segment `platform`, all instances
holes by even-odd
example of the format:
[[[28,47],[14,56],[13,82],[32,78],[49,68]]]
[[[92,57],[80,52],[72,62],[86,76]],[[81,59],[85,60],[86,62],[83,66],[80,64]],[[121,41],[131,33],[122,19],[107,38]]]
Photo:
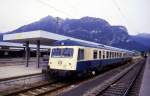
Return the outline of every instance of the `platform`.
[[[142,84],[140,90],[139,96],[150,96],[150,57],[147,58],[147,59],[145,68],[143,77]]]
[[[31,66],[27,67],[25,65],[21,65],[19,66],[8,66],[0,67],[0,80],[8,78],[16,77],[26,75],[34,74],[41,73],[42,72],[42,68],[38,68],[34,65],[29,65]]]

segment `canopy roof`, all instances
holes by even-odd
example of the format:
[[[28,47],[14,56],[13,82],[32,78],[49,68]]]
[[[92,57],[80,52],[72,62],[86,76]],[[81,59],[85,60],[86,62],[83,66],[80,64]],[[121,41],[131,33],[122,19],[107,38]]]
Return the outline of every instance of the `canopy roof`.
[[[123,51],[129,51],[127,50],[126,50],[114,47],[108,46],[101,44],[89,41],[78,39],[71,37],[66,36],[54,33],[41,30],[35,30],[37,31],[32,31],[17,33],[12,33],[4,34],[3,39],[5,41],[19,43],[26,43],[24,42],[29,41],[30,44],[37,44],[37,40],[40,40],[41,45],[52,45],[53,42],[58,41],[67,40],[71,40],[71,42],[69,41],[65,41],[69,44],[74,41],[74,44],[77,44],[78,42],[78,45],[91,46],[99,47],[109,49],[107,50],[111,50],[114,49],[112,50]]]

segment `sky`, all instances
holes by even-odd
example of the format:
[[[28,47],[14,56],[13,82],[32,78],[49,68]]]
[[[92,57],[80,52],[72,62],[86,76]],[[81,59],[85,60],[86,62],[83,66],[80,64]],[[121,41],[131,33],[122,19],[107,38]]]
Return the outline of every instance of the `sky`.
[[[112,25],[121,25],[125,26],[128,30],[129,34],[133,35],[141,33],[150,33],[150,0],[0,0],[0,32],[6,32],[11,31],[17,28],[30,23],[37,21],[42,18],[49,15],[56,17],[67,18],[75,18],[77,19],[82,17],[87,16],[95,17],[104,19],[110,23]]]

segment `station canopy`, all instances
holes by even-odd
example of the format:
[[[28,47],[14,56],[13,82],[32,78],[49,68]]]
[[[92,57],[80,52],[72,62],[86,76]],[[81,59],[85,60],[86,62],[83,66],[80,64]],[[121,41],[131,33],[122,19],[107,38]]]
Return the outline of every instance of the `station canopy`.
[[[3,40],[8,42],[21,43],[26,43],[24,42],[29,41],[30,44],[37,44],[37,40],[40,40],[40,44],[43,45],[51,45],[52,43],[52,42],[56,41],[69,39],[72,40],[82,42],[92,44],[99,45],[101,44],[92,42],[79,39],[78,39],[71,37],[66,36],[54,33],[41,30],[35,30],[37,31],[32,31],[17,33],[12,33],[4,34],[3,36]]]
[[[51,32],[40,30],[34,30],[36,31],[31,31],[16,33],[12,33],[4,34],[3,36],[3,40],[9,42],[17,43],[21,43],[23,44],[27,41],[29,41],[30,44],[37,44],[37,41],[40,40],[40,44],[43,45],[48,45],[44,47],[46,47],[51,46],[53,42],[58,41],[65,40],[69,39],[70,40],[81,42],[91,44],[91,45],[102,46],[106,48],[107,49],[111,49],[123,51],[129,51],[127,50],[126,50],[110,46],[108,46],[101,44],[89,41],[79,39],[75,38],[62,35]]]

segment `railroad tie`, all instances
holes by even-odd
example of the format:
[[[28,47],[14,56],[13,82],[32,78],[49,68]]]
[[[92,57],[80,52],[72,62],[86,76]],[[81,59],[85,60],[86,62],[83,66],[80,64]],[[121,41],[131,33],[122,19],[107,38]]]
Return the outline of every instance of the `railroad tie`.
[[[28,95],[20,93],[19,96],[28,96]]]
[[[29,91],[27,92],[33,95],[38,95],[38,94],[32,91]]]

